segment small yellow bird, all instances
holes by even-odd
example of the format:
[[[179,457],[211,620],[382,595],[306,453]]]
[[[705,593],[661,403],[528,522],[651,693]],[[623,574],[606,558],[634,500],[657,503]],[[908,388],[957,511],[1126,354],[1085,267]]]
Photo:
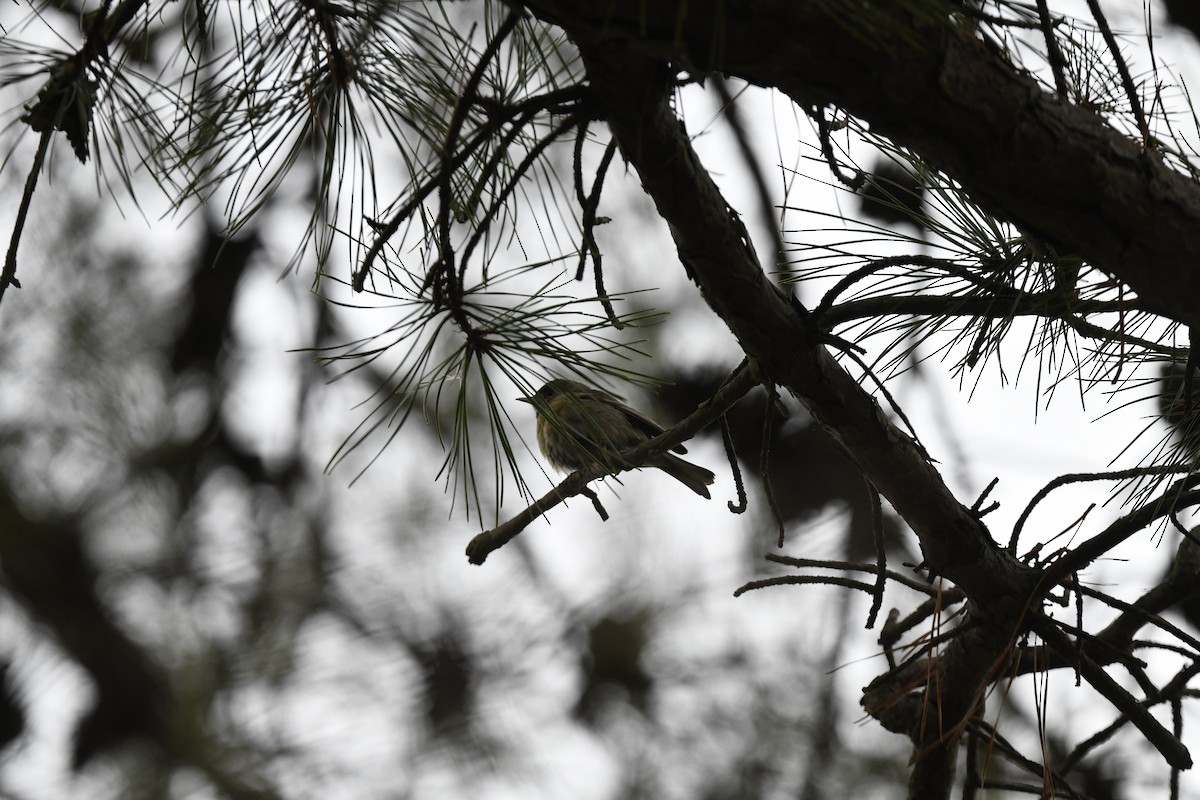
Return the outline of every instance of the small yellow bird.
[[[534,405],[537,415],[537,440],[542,453],[558,469],[569,472],[597,464],[613,470],[622,465],[619,453],[663,432],[662,428],[642,413],[624,404],[618,396],[571,380],[557,379],[548,382],[532,396],[517,399]],[[716,476],[712,472],[669,453],[665,453],[642,465],[661,469],[704,498],[711,498],[707,486],[713,484]],[[685,447],[676,446],[673,451],[686,454]]]

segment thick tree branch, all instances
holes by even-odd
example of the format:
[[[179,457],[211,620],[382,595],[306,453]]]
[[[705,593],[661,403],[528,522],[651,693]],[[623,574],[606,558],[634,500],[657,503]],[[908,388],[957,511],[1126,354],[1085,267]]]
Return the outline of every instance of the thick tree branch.
[[[644,187],[671,228],[682,261],[689,265],[707,303],[729,327],[764,376],[789,389],[840,442],[920,538],[925,557],[935,571],[976,592],[993,608],[1005,598],[1025,597],[1033,575],[1013,559],[1000,555],[985,527],[972,512],[956,500],[915,442],[887,420],[874,398],[832,358],[796,303],[768,280],[743,229],[695,153],[670,106],[667,75],[662,64],[630,54],[602,36],[584,30],[577,35],[597,98],[624,154],[640,175]]]
[[[919,21],[898,16],[901,4],[865,3],[851,7],[817,0],[760,0],[731,8],[727,4],[621,0],[591,4],[536,0],[527,6],[541,18],[562,26],[580,49],[597,104],[625,156],[672,232],[679,256],[708,304],[728,326],[764,378],[790,390],[844,449],[916,533],[929,570],[955,582],[970,599],[971,620],[930,664],[930,672],[901,687],[884,675],[885,705],[871,710],[887,727],[909,734],[916,746],[909,797],[949,797],[960,735],[981,703],[987,687],[1008,670],[1018,634],[1040,618],[1035,574],[996,546],[979,516],[956,500],[917,443],[889,422],[876,402],[826,351],[818,327],[804,309],[768,281],[744,229],[702,165],[670,103],[672,79],[681,66],[694,72],[721,71],[780,89],[802,106],[838,104],[955,178],[990,211],[1117,276],[1138,291],[1143,309],[1192,324],[1200,321],[1200,276],[1191,268],[1200,247],[1191,234],[1200,222],[1200,191],[1190,178],[1176,174],[1093,113],[1057,99],[951,20],[949,6],[932,0]],[[1142,726],[1174,765],[1188,763],[1188,754],[1148,723]]]
[[[1045,89],[952,17],[952,4],[929,0],[920,17],[899,10],[914,3],[865,3],[852,6],[820,0],[762,0],[732,5],[711,0],[680,4],[672,0],[609,0],[587,4],[562,0],[535,0],[525,5],[539,17],[564,27],[573,38],[603,36],[634,53],[682,65],[694,71],[721,72],[782,91],[803,107],[834,104],[867,121],[873,130],[912,150],[959,182],[981,206],[1127,282],[1151,310],[1193,326],[1200,325],[1200,237],[1200,188],[1191,178],[1174,171],[1090,109],[1074,105]]]
[[[944,796],[952,782],[958,740],[965,720],[973,713],[1014,638],[1013,626],[1022,622],[1034,574],[998,548],[978,517],[956,500],[917,443],[887,420],[875,399],[833,359],[821,343],[821,335],[806,320],[807,312],[768,280],[737,216],[729,207],[695,153],[670,104],[669,74],[662,63],[638,56],[617,43],[588,31],[571,32],[583,55],[596,98],[627,160],[636,168],[645,189],[670,227],[682,262],[687,264],[707,303],[729,327],[764,378],[787,388],[804,403],[819,424],[836,438],[917,535],[930,568],[958,583],[994,624],[974,631],[969,646],[950,647],[939,669],[944,678],[925,695],[943,725],[919,726],[910,732],[919,749],[910,792],[922,797]]]

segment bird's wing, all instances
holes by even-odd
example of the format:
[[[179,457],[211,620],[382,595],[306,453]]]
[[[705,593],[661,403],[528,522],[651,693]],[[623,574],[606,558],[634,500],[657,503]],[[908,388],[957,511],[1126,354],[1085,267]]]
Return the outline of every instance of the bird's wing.
[[[599,388],[589,387],[589,391],[613,401],[622,411],[632,426],[650,438],[663,433],[663,428],[649,417],[626,404],[621,396],[615,394]],[[670,451],[680,454],[687,454],[687,449],[681,444],[674,447]]]
[[[663,433],[663,428],[647,416],[636,410],[626,405],[622,404],[622,409],[626,417],[634,427],[642,432],[648,437],[653,437]],[[670,449],[675,453],[686,454],[688,450],[681,444]]]

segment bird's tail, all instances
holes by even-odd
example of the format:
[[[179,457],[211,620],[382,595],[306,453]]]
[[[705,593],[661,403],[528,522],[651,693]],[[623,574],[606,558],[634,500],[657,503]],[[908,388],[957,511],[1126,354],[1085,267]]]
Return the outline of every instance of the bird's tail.
[[[667,452],[649,465],[664,471],[704,498],[710,499],[710,494],[707,487],[715,482],[715,474],[705,468],[687,461]]]

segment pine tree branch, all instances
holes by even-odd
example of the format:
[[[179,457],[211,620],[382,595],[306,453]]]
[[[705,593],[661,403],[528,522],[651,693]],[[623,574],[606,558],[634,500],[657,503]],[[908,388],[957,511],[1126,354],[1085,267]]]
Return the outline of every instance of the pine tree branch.
[[[868,3],[852,6],[815,0],[764,0],[735,12],[716,0],[688,4],[685,11],[672,0],[617,0],[589,5],[558,0],[534,0],[524,6],[577,38],[607,34],[635,53],[685,67],[694,73],[720,72],[781,90],[802,107],[833,104],[868,122],[872,130],[912,150],[957,181],[983,208],[1128,283],[1150,310],[1189,325],[1200,325],[1200,236],[1200,187],[1190,177],[1173,170],[1090,108],[1069,103],[1044,87],[953,18],[954,4],[942,2]]]
[[[934,569],[994,604],[1027,583],[1031,574],[1013,559],[1000,555],[984,525],[955,498],[915,442],[884,417],[875,399],[826,352],[818,332],[805,322],[807,313],[769,281],[741,226],[698,157],[670,105],[668,83],[663,65],[631,55],[616,55],[603,39],[584,32],[578,38],[595,94],[623,152],[672,231],[682,261],[690,266],[706,302],[729,327],[763,375],[790,390],[843,445],[871,480],[920,537],[925,557]]]
[[[939,680],[926,687],[925,702],[935,707],[944,725],[919,726],[910,732],[918,749],[909,792],[912,797],[944,797],[952,786],[957,746],[965,723],[975,711],[1013,644],[1017,627],[1024,624],[1033,574],[996,545],[978,516],[956,499],[917,443],[887,420],[875,400],[826,350],[808,312],[769,281],[741,225],[696,154],[670,103],[670,81],[665,65],[612,45],[606,36],[587,31],[571,31],[583,57],[597,102],[622,150],[674,236],[679,255],[711,308],[728,326],[763,377],[793,392],[823,428],[832,434],[918,536],[927,565],[957,583],[993,624],[951,645],[938,667]]]

